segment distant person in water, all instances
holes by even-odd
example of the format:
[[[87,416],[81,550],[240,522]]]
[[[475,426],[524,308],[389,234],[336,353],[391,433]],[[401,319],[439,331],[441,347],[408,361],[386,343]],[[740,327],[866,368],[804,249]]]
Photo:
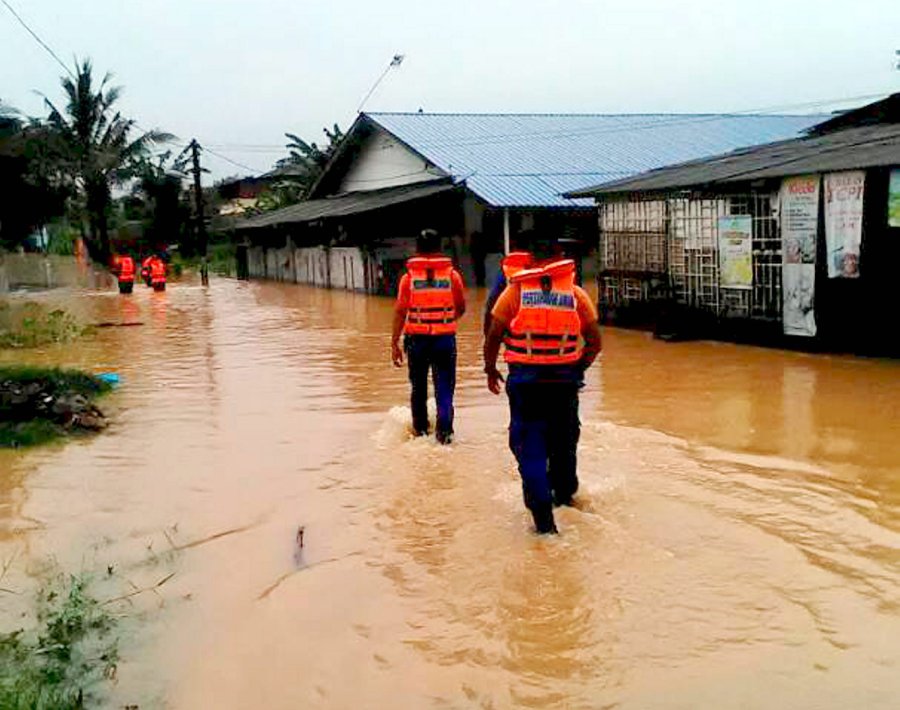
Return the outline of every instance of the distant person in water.
[[[160,256],[156,255],[152,259],[150,263],[150,276],[152,288],[156,291],[162,291],[166,289],[167,275],[167,267],[166,263]]]
[[[130,255],[126,254],[117,257],[115,261],[116,267],[119,293],[128,294],[132,293],[135,279],[135,261]]]
[[[506,386],[510,410],[509,445],[517,461],[522,480],[525,505],[532,514],[536,531],[540,534],[557,533],[553,505],[571,505],[578,486],[577,465],[577,445],[580,433],[579,392],[584,383],[584,373],[600,353],[601,343],[597,312],[588,294],[575,284],[575,263],[569,259],[559,259],[554,241],[540,235],[533,235],[530,247],[533,263],[511,275],[507,285],[493,307],[484,347],[484,367],[489,391],[499,395],[503,378],[495,364],[502,344],[508,368]]]
[[[147,287],[151,287],[152,283],[150,271],[152,262],[156,255],[151,254],[144,258],[141,263],[141,277]]]
[[[422,231],[417,240],[416,255],[406,262],[407,271],[400,279],[393,323],[391,344],[392,360],[396,367],[402,366],[405,351],[407,357],[411,394],[412,426],[416,436],[427,435],[429,427],[427,409],[428,376],[431,371],[437,408],[436,437],[441,444],[452,443],[454,411],[453,402],[456,377],[456,336],[458,320],[465,314],[466,305],[463,280],[450,258],[440,253],[440,238],[435,230],[427,229]],[[400,343],[401,334],[404,340],[402,350]]]

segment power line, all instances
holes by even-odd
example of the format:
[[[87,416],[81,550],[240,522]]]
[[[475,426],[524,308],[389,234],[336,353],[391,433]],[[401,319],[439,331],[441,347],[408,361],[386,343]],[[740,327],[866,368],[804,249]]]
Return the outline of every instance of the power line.
[[[72,71],[59,57],[47,43],[46,44],[6,0],[0,0],[3,4],[21,25],[56,62],[67,72],[70,77],[74,79],[75,77]]]
[[[63,62],[53,49],[32,29],[11,5],[7,0],[0,0],[3,4],[21,25],[44,50],[61,66],[72,79],[77,79],[70,67]],[[211,149],[205,148],[207,152],[244,170],[248,170],[252,173],[264,172],[234,160]],[[134,120],[135,127],[146,132],[150,132]],[[175,144],[181,148],[189,145],[189,143]]]
[[[213,150],[206,146],[201,146],[206,152],[238,167],[251,172],[252,173],[261,173],[266,171],[253,168],[230,158]]]
[[[872,94],[742,110],[723,114],[680,117],[674,116],[669,120],[660,120],[642,124],[633,124],[629,126],[576,129],[498,134],[492,136],[452,141],[427,141],[417,144],[422,147],[476,147],[486,145],[498,145],[525,139],[562,138],[583,135],[597,135],[645,130],[674,125],[696,124],[721,120],[728,117],[749,114],[764,114],[779,110],[810,108],[831,104],[865,100],[880,97],[884,93]],[[23,19],[7,0],[0,1],[32,37],[66,72],[72,79],[76,78],[72,71],[53,50]],[[402,63],[405,56],[397,53],[370,89],[360,106],[359,111],[390,70]],[[205,151],[235,166],[253,173],[264,172],[232,159],[206,146]],[[280,152],[283,148],[270,144],[232,144],[233,150],[240,146],[250,149],[246,152],[266,152],[269,147]],[[146,131],[135,121],[135,126]],[[622,118],[630,114],[620,114]],[[230,144],[218,144],[225,147]]]

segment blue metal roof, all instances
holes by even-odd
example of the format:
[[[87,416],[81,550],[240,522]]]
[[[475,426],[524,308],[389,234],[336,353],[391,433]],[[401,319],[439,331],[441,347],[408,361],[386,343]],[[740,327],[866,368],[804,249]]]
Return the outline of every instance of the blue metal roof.
[[[565,199],[560,194],[627,177],[662,166],[719,154],[740,148],[796,137],[828,116],[817,115],[691,114],[624,114],[620,115],[367,113],[368,117],[458,181],[464,178],[468,187],[492,206],[503,207],[592,206],[592,199]]]

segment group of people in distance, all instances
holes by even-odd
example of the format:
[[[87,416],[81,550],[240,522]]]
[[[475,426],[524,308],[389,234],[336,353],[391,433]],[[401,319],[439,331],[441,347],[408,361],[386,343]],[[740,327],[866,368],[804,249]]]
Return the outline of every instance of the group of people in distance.
[[[559,242],[548,234],[531,231],[518,234],[515,250],[505,256],[485,309],[483,357],[487,388],[494,394],[500,394],[504,381],[510,408],[509,442],[522,479],[524,499],[538,534],[556,534],[554,506],[574,506],[577,488],[577,446],[580,434],[579,391],[584,385],[584,374],[597,358],[602,347],[597,311],[588,294],[576,284],[576,264],[562,254]],[[430,370],[437,404],[436,437],[441,444],[452,443],[453,433],[457,323],[467,309],[463,281],[450,258],[440,253],[441,239],[435,230],[423,230],[417,241],[416,254],[407,261],[407,271],[400,280],[393,324],[391,346],[393,364],[400,368],[406,355],[411,387],[412,429],[417,436],[428,434],[427,383]],[[508,371],[505,381],[496,364],[502,347]]]
[[[165,260],[157,254],[151,254],[143,259],[141,263],[141,278],[147,286],[157,291],[165,291],[167,278],[167,265]],[[119,292],[123,294],[132,293],[136,275],[136,268],[134,258],[127,254],[115,256],[112,261],[112,270],[117,276]]]

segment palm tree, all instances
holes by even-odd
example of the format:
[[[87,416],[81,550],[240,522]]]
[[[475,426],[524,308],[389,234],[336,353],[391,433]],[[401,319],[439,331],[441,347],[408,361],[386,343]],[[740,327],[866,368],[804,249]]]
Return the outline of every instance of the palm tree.
[[[153,145],[173,139],[171,135],[157,131],[145,131],[133,140],[131,136],[137,125],[134,120],[125,118],[114,107],[121,95],[122,87],[108,86],[112,75],[106,74],[95,89],[91,60],[84,60],[77,68],[73,77],[62,77],[61,83],[67,99],[64,110],[59,109],[45,96],[45,102],[50,112],[47,123],[60,137],[61,157],[74,177],[78,191],[83,193],[89,226],[89,246],[96,256],[105,261],[109,256],[108,213],[111,203],[111,187],[133,177],[135,167],[148,153]]]
[[[285,181],[301,186],[297,198],[289,199],[289,203],[296,202],[299,197],[304,196],[315,183],[340,146],[344,136],[338,125],[334,124],[331,130],[324,127],[323,131],[328,139],[328,144],[321,149],[316,142],[308,143],[294,133],[284,133],[289,141],[286,145],[289,155],[285,158],[276,161],[276,168],[273,173],[284,177]]]

